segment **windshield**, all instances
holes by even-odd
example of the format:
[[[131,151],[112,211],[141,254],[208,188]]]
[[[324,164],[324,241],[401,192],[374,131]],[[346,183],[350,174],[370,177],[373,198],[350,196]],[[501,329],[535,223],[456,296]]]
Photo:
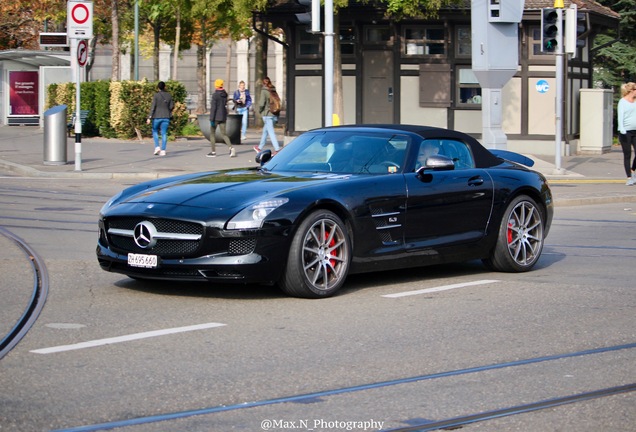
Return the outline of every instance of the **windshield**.
[[[406,154],[406,150],[411,140],[410,136],[390,133],[350,131],[329,131],[308,132],[300,136],[286,146],[285,150],[272,159],[264,166],[269,171],[313,172],[325,172],[341,174],[389,174],[401,172]]]

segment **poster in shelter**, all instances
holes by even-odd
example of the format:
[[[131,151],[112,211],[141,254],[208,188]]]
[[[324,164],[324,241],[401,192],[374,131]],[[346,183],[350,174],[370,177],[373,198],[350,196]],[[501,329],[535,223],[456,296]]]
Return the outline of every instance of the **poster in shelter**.
[[[38,98],[38,71],[9,71],[10,97],[9,115],[18,115],[22,116],[33,115],[39,115]]]

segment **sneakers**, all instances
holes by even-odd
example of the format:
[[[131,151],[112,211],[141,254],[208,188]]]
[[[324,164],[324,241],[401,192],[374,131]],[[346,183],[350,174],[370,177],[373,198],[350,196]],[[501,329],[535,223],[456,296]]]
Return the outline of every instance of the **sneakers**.
[[[258,146],[254,146],[253,148],[255,152],[259,153],[261,150]]]
[[[161,150],[159,153],[159,156],[166,156],[166,152],[165,150]]]
[[[246,135],[242,135],[241,138],[242,142],[243,141],[247,139],[247,136]]]
[[[230,157],[236,157],[235,150],[236,149],[232,147],[230,150]]]
[[[161,147],[155,147],[154,151],[154,155],[159,155],[161,149],[159,148]]]
[[[207,157],[211,158],[216,157],[216,153],[215,152],[211,152],[207,154],[206,157]]]
[[[635,181],[633,177],[629,177],[627,180],[626,184],[627,186],[631,186],[635,184]]]

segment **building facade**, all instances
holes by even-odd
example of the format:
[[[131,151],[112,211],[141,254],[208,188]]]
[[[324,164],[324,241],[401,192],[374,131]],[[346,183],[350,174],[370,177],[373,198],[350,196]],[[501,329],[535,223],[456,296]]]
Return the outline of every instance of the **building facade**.
[[[354,3],[338,12],[340,49],[342,64],[344,112],[341,124],[392,123],[427,125],[455,129],[480,137],[482,127],[481,88],[472,70],[470,1],[466,6],[441,10],[437,18],[428,20],[413,19],[387,20],[383,11],[372,6]],[[503,128],[508,138],[508,149],[539,154],[555,154],[555,92],[556,86],[555,55],[541,53],[542,39],[540,25],[542,8],[554,6],[552,1],[526,0],[518,34],[519,66],[516,73],[503,89]],[[305,10],[295,2],[284,2],[269,10],[262,17],[284,30],[289,47],[287,51],[287,133],[292,135],[324,125],[323,35],[308,33],[308,25],[299,23],[294,17]],[[564,152],[576,152],[579,146],[580,132],[580,90],[592,88],[592,47],[596,32],[618,27],[618,14],[592,1],[564,1],[566,9],[575,3],[579,12],[585,15],[590,30],[585,36],[585,46],[577,48],[576,55],[565,60],[564,131]]]

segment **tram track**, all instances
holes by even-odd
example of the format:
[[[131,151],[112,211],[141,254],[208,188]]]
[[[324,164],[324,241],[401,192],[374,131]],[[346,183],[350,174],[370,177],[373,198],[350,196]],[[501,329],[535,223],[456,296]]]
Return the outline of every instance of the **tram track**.
[[[217,414],[288,403],[309,403],[332,396],[340,395],[445,378],[530,365],[583,357],[620,351],[636,349],[636,343],[626,344],[531,358],[422,375],[315,392],[268,399],[153,415],[56,430],[50,432],[89,432],[139,426],[154,423],[180,420],[192,417]],[[456,429],[469,424],[551,408],[574,403],[636,391],[636,383],[631,383],[578,393],[498,409],[439,420],[421,420],[415,425],[412,420],[402,419],[409,426],[380,430],[384,432],[413,432]]]
[[[49,283],[48,273],[44,262],[35,251],[22,239],[3,227],[0,227],[0,234],[14,242],[26,255],[33,271],[34,280],[32,293],[26,308],[11,330],[0,341],[0,360],[13,349],[27,333],[36,321],[45,304],[48,295]]]

